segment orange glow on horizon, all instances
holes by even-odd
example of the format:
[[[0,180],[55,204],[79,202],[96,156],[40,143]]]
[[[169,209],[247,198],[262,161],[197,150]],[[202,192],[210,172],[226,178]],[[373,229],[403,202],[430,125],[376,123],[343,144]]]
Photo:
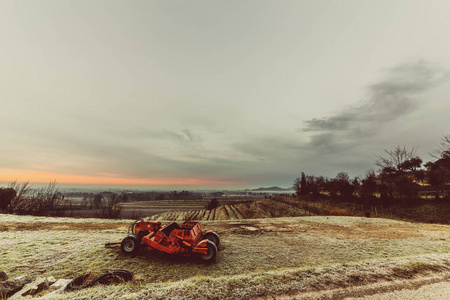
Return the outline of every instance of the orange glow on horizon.
[[[98,185],[145,186],[145,185],[152,186],[217,186],[240,185],[247,184],[244,182],[224,181],[220,181],[212,179],[200,178],[125,178],[115,174],[104,174],[97,176],[90,176],[63,174],[33,171],[13,169],[0,169],[0,182],[12,182],[10,181],[37,183],[47,183],[55,181],[58,184],[75,184]]]

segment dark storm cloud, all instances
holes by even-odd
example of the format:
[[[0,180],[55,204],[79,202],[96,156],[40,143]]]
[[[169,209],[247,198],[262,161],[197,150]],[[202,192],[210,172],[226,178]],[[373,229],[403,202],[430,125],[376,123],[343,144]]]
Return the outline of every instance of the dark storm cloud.
[[[345,131],[349,133],[357,130],[359,126],[376,126],[381,123],[392,121],[404,115],[415,111],[419,106],[420,100],[418,96],[423,93],[449,78],[449,72],[445,71],[434,65],[423,61],[415,63],[401,65],[394,68],[390,69],[386,78],[368,87],[368,97],[360,101],[358,105],[345,109],[329,117],[323,118],[316,118],[305,121],[307,127],[302,131],[323,132]]]
[[[370,137],[377,133],[385,123],[391,122],[418,109],[421,103],[420,95],[428,91],[445,80],[449,78],[450,73],[433,64],[424,61],[420,61],[415,63],[405,64],[389,69],[384,79],[368,87],[368,96],[356,105],[342,110],[329,117],[312,119],[305,121],[306,127],[302,131],[315,133],[306,147],[327,153],[346,148],[345,144],[353,144],[357,139]]]

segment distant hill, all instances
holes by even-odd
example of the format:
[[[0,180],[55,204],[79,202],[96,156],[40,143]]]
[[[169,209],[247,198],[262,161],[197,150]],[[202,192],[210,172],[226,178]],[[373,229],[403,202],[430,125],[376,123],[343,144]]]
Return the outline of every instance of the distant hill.
[[[274,187],[262,187],[255,189],[250,190],[253,191],[287,191],[285,192],[289,191],[293,191],[292,190],[291,188],[283,188],[276,186],[272,186]]]

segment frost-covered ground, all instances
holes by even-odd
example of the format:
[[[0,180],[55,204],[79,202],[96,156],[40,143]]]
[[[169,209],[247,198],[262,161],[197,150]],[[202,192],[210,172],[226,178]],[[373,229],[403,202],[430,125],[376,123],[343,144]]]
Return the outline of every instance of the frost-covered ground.
[[[113,268],[127,268],[135,274],[135,281],[117,286],[102,286],[60,296],[68,298],[94,298],[98,299],[178,297],[195,298],[244,298],[267,297],[284,294],[294,294],[333,289],[388,280],[405,279],[432,274],[450,274],[450,226],[430,224],[421,224],[383,219],[351,217],[305,217],[203,222],[203,227],[218,232],[222,240],[216,263],[211,265],[205,265],[195,260],[143,252],[134,258],[123,255],[118,247],[104,248],[106,242],[120,241],[125,237],[130,220],[81,219],[16,216],[0,214],[0,268],[11,277],[25,275],[34,278],[38,276],[53,276],[57,278],[73,278],[86,272],[99,272]]]

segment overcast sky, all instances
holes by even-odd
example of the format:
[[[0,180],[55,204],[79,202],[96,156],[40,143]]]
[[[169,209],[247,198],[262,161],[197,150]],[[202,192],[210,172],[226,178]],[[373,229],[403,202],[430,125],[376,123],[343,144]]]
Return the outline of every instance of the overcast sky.
[[[62,186],[72,183],[131,186],[142,185],[148,188],[204,188],[227,189],[279,185],[287,188],[301,172],[332,177],[342,170],[352,176],[361,176],[374,165],[378,155],[397,146],[417,147],[418,154],[426,161],[431,159],[428,153],[437,147],[442,136],[450,133],[450,1],[379,0],[367,1],[210,1],[5,1],[0,0],[0,182],[18,181],[47,182],[55,180]]]

